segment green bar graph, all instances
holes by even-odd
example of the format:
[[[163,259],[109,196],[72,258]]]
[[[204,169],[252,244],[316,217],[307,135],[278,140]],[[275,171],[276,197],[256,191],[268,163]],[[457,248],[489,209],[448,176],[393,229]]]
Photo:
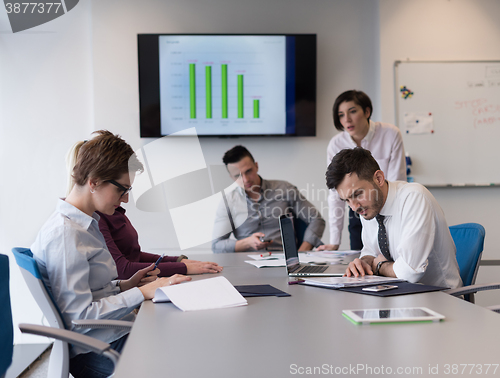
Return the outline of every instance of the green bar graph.
[[[253,109],[254,111],[253,118],[259,118],[260,114],[259,103],[260,102],[259,99],[254,99],[253,102]]]
[[[190,88],[190,118],[192,119],[196,118],[196,81],[195,68],[195,64],[190,63],[189,66]]]
[[[244,117],[243,104],[243,75],[237,75],[237,79],[238,97],[238,118],[242,118]]]
[[[227,64],[222,64],[221,66],[222,88],[222,118],[228,118],[228,83]]]
[[[212,116],[212,67],[210,66],[206,66],[205,69],[205,73],[206,81],[205,79],[206,87],[206,118],[211,120]]]

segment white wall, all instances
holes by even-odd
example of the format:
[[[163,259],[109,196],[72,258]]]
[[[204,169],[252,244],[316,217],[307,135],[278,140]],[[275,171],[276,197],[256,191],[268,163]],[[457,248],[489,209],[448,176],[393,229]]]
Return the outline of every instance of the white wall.
[[[210,164],[220,164],[223,153],[236,144],[245,144],[259,163],[261,175],[266,178],[289,180],[301,189],[313,191],[318,199],[317,189],[325,193],[326,145],[334,133],[331,110],[335,97],[344,90],[356,88],[366,91],[373,98],[377,110],[379,86],[378,68],[378,5],[376,1],[313,0],[258,0],[250,1],[216,0],[162,1],[106,0],[92,3],[95,126],[120,132],[136,148],[149,141],[139,139],[138,110],[137,33],[318,33],[317,138],[275,138],[201,139],[206,161]],[[168,214],[142,213],[128,205],[128,213],[138,230],[143,248],[150,250],[168,247],[179,248]],[[325,219],[328,215],[326,193],[322,200],[311,200],[315,205],[322,209]],[[348,249],[348,238],[344,237],[344,247]],[[324,240],[329,241],[329,233],[325,232]],[[380,112],[375,112],[374,119],[378,119]]]
[[[393,65],[395,60],[500,60],[500,2],[493,0],[380,0],[380,54],[381,102],[383,119],[389,122],[395,123],[394,108],[394,88]],[[500,259],[500,234],[497,230],[500,224],[498,216],[500,209],[500,188],[445,188],[431,190],[441,205],[446,215],[449,225],[470,222],[482,223],[486,230],[485,247],[482,259]],[[478,282],[499,282],[500,268],[484,267],[479,270]],[[500,304],[500,294],[481,294],[477,295],[477,303],[481,305]]]
[[[90,3],[83,1],[71,12],[49,23],[28,31],[11,34],[6,12],[0,12],[0,137],[0,159],[2,163],[2,181],[0,187],[0,253],[8,254],[11,261],[11,295],[15,324],[22,322],[40,323],[42,315],[27,288],[10,251],[12,247],[19,246],[30,247],[39,229],[55,208],[56,199],[64,195],[66,182],[64,154],[75,141],[88,136],[93,124]],[[40,337],[24,335],[15,326],[15,342],[44,342]]]

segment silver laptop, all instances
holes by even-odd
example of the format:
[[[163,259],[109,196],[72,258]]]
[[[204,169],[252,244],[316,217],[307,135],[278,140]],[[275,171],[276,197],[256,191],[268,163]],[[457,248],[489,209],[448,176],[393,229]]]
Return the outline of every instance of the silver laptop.
[[[285,257],[287,271],[289,276],[297,277],[298,276],[343,276],[346,269],[346,265],[312,265],[299,263],[298,250],[297,250],[295,234],[293,224],[293,219],[285,215],[280,217],[280,229]]]

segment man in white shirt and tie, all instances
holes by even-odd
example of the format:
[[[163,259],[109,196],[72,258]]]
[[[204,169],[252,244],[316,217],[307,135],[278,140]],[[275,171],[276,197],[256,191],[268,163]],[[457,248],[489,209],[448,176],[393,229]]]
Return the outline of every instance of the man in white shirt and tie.
[[[362,148],[341,150],[333,159],[327,170],[326,176],[328,188],[337,190],[340,198],[348,203],[351,208],[361,216],[363,226],[362,237],[364,246],[360,258],[351,262],[346,270],[346,276],[360,276],[375,274],[403,279],[408,281],[453,288],[462,286],[456,255],[456,249],[443,212],[436,200],[426,188],[419,184],[400,181],[388,182],[378,164],[369,151]]]

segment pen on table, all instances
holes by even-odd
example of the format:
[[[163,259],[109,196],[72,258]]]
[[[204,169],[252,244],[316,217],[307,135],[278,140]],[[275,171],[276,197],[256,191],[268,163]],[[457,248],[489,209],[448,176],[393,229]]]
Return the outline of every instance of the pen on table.
[[[272,255],[272,253],[270,252],[266,252],[262,254],[261,253],[260,257],[267,257]]]
[[[290,281],[288,281],[288,285],[291,285],[298,284],[305,281],[306,280],[302,279],[298,278],[298,279]]]

